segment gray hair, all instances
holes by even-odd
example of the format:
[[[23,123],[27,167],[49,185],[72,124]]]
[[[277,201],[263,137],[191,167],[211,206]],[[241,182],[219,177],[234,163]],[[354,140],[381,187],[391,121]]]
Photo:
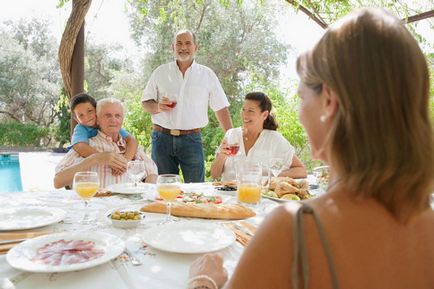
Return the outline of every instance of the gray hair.
[[[191,35],[193,39],[193,42],[196,46],[197,44],[196,39],[196,35],[190,30],[185,29],[181,30],[180,30],[176,33],[175,33],[173,41],[174,45],[176,42],[176,37],[181,34],[187,33]]]
[[[118,99],[110,97],[111,98],[105,98],[101,99],[97,102],[96,111],[97,117],[100,117],[101,108],[107,104],[115,104],[119,105],[122,109],[123,116],[125,113],[124,106],[122,102]]]

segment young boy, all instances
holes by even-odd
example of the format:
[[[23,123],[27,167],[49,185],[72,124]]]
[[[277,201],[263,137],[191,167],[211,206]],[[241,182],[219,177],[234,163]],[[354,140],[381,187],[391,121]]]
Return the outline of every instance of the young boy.
[[[78,124],[75,126],[73,134],[71,138],[71,144],[74,150],[82,157],[86,157],[99,152],[88,144],[88,139],[97,135],[98,128],[96,122],[96,102],[94,98],[84,92],[73,97],[70,104],[72,115]],[[136,153],[138,146],[138,141],[123,128],[119,131],[121,136],[126,142],[126,150],[124,154],[125,159],[129,161],[133,159]],[[112,169],[113,175],[120,175],[127,169],[122,170]]]

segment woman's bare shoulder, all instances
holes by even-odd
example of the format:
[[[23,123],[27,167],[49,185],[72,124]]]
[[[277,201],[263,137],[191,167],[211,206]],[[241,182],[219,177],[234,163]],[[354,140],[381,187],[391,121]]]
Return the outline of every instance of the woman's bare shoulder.
[[[226,288],[273,288],[280,289],[289,288],[291,272],[292,250],[292,215],[300,205],[294,204],[280,205],[267,216],[258,229],[254,237],[250,242],[241,258],[233,275]]]

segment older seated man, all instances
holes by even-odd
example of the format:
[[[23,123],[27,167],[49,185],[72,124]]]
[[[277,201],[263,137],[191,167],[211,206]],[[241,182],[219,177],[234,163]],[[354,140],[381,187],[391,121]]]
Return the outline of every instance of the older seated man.
[[[72,185],[74,174],[79,171],[94,171],[98,172],[100,179],[100,186],[105,189],[109,184],[128,182],[128,177],[126,173],[118,176],[112,175],[111,168],[117,168],[121,169],[126,167],[126,161],[122,154],[125,150],[125,141],[119,134],[124,118],[124,109],[122,104],[119,100],[112,98],[106,98],[98,101],[96,110],[97,114],[97,122],[99,126],[98,134],[94,137],[89,139],[89,145],[100,151],[86,158],[82,158],[76,151],[70,150],[56,167],[56,173],[54,179],[54,187],[59,188]],[[144,160],[145,164],[145,182],[150,182],[155,183],[158,172],[155,163],[146,155],[140,146],[137,150],[135,160]]]

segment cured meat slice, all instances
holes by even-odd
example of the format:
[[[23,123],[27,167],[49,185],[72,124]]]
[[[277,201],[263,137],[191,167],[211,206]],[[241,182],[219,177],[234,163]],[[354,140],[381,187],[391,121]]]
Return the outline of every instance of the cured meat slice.
[[[93,241],[77,240],[71,240],[67,241],[63,239],[57,241],[46,244],[38,249],[35,256],[31,260],[36,263],[40,263],[50,265],[69,265],[73,264],[82,263],[98,258],[104,254],[104,251],[99,249],[95,248],[95,244]]]

